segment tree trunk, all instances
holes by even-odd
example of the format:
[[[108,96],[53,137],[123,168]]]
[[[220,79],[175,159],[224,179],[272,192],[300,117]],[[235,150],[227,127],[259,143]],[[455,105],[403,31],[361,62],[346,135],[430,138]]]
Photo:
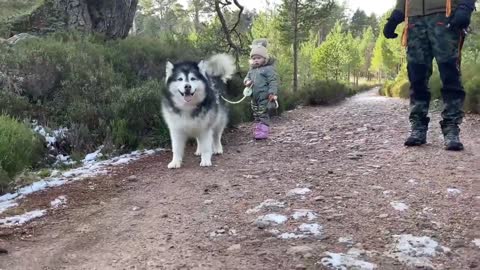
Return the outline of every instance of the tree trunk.
[[[351,69],[350,65],[348,65],[347,72],[347,82],[350,83],[351,83]]]
[[[196,1],[192,1],[191,5],[193,6],[194,16],[194,24],[195,30],[197,34],[201,32],[200,13],[202,6],[202,1],[198,1],[198,0]]]
[[[108,39],[126,38],[132,25],[137,8],[138,0],[45,0],[43,4],[29,14],[15,18],[10,23],[9,36],[24,32],[28,33],[41,34],[58,31],[73,30],[77,30],[82,32],[103,34]]]
[[[136,23],[137,19],[137,15],[135,15],[133,20],[132,25],[130,32],[131,35],[136,36],[138,32],[137,21]]]
[[[293,91],[297,93],[298,87],[298,0],[295,0],[294,17],[293,24],[294,22],[294,30],[293,51],[294,65],[293,78]]]

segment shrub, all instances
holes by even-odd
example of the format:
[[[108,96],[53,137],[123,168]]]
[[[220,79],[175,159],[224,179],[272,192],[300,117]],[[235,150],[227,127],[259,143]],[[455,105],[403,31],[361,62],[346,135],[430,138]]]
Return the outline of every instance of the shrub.
[[[165,142],[165,126],[160,116],[160,83],[153,84],[147,81],[163,79],[166,60],[177,61],[195,54],[195,50],[186,41],[162,40],[146,37],[139,37],[118,41],[104,41],[94,36],[87,36],[76,33],[57,33],[45,38],[27,41],[12,48],[0,48],[0,62],[8,72],[8,76],[20,78],[19,83],[12,85],[5,85],[6,89],[1,94],[9,98],[0,100],[3,110],[18,117],[31,117],[39,120],[41,124],[47,124],[51,127],[64,126],[69,128],[73,151],[83,153],[91,151],[108,140],[115,140],[116,144],[130,148],[142,145],[150,145]],[[29,90],[29,86],[34,86],[35,92]]]
[[[301,103],[298,99],[296,94],[291,91],[286,91],[288,90],[281,89],[279,95],[279,111],[282,112],[292,110],[296,108]]]
[[[476,113],[480,113],[480,77],[477,72],[480,68],[480,64],[469,64],[462,67],[462,77],[466,93],[466,97],[464,109],[468,112]],[[409,89],[410,85],[406,75],[406,70],[403,70],[398,76],[395,81],[387,81],[383,86],[380,92],[381,95],[405,98],[409,98]],[[430,80],[429,85],[430,91],[433,99],[442,99],[441,94],[441,90],[442,86],[437,67],[435,64],[434,72]]]
[[[150,81],[141,86],[127,90],[119,96],[113,104],[113,108],[115,119],[112,123],[112,134],[114,142],[117,146],[125,146],[130,149],[140,146],[149,146],[163,144],[169,139],[164,135],[168,135],[167,128],[161,117],[161,101],[163,84],[157,81]]]
[[[167,39],[163,40],[153,37],[138,37],[130,38],[119,41],[111,41],[105,45],[109,47],[106,56],[112,64],[113,68],[115,72],[123,75],[127,82],[126,87],[132,87],[137,86],[148,80],[159,80],[165,77],[165,68],[167,60],[173,61],[188,60],[199,60],[197,50],[187,41],[182,39],[178,40]]]
[[[41,154],[42,145],[39,140],[35,135],[27,126],[8,116],[0,115],[0,187],[4,188],[8,185],[10,180],[18,173],[28,167],[34,165],[42,153]]]
[[[370,90],[381,85],[377,84],[360,84],[360,85],[352,87],[352,91],[349,93],[352,95],[362,92]]]
[[[311,83],[304,86],[297,94],[296,100],[297,99],[304,105],[316,106],[321,105],[331,105],[339,102],[345,99],[349,94],[350,90],[343,84],[337,82],[329,81],[315,81]]]
[[[12,93],[7,92],[0,89],[0,114],[7,114],[13,117],[23,119],[28,118],[32,116],[32,112],[34,112],[34,105],[30,104],[28,99],[24,97],[16,95]]]
[[[253,115],[251,109],[250,100],[248,97],[246,100],[239,104],[232,105],[232,104],[228,105],[229,109],[229,126],[232,127],[245,122],[249,122],[253,120]]]
[[[477,76],[465,83],[466,92],[467,92],[465,104],[465,110],[469,112],[476,113],[480,113],[480,76],[477,75]]]
[[[39,1],[37,0],[18,0],[14,1],[0,1],[0,21],[25,13],[31,10],[37,5]]]

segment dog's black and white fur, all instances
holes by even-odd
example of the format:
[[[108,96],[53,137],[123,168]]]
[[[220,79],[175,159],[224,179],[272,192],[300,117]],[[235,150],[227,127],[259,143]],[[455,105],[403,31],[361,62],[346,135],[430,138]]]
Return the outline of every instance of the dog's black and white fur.
[[[222,90],[235,71],[235,66],[233,58],[226,54],[216,54],[206,61],[195,62],[189,61],[173,64],[169,61],[166,66],[166,81],[167,85],[162,104],[162,114],[169,129],[172,145],[173,158],[167,167],[172,169],[181,167],[186,143],[189,138],[195,138],[197,142],[197,150],[195,154],[201,156],[200,166],[212,166],[212,154],[223,154],[221,138],[228,121],[228,114],[226,106],[219,98]]]

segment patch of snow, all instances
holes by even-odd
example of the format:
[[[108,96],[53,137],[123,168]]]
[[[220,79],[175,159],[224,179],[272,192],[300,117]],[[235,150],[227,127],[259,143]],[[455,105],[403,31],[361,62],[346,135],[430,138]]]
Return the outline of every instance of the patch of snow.
[[[16,200],[20,199],[29,194],[34,193],[47,188],[59,186],[65,184],[67,180],[53,179],[48,180],[43,180],[36,182],[32,183],[32,184],[19,189],[16,193],[10,193],[0,196],[0,214],[4,212],[9,208],[14,207],[18,205]]]
[[[144,153],[146,155],[152,155],[156,153],[156,150],[150,150],[152,149],[148,150],[145,150]]]
[[[471,242],[475,245],[479,248],[480,248],[480,239],[475,239]]]
[[[274,213],[269,214],[265,215],[264,215],[257,218],[257,222],[270,224],[272,225],[274,224],[279,225],[285,223],[288,219],[286,216]]]
[[[400,211],[404,211],[408,209],[409,208],[409,206],[402,202],[398,202],[394,201],[396,202],[391,202],[390,204],[395,210]]]
[[[116,166],[130,163],[133,159],[133,157],[123,157],[125,158],[121,158],[112,163],[111,165]]]
[[[322,235],[323,231],[323,226],[320,225],[315,223],[311,224],[303,223],[293,232],[287,232],[280,234],[279,230],[275,230],[275,233],[271,230],[272,233],[276,234],[279,239],[287,240],[292,239],[299,239],[311,237],[319,237]]]
[[[77,163],[76,161],[72,160],[70,156],[65,156],[61,154],[60,154],[56,156],[56,161],[55,165],[61,164],[68,165],[73,165]]]
[[[0,214],[4,212],[9,208],[13,207],[17,200],[22,198],[25,196],[48,188],[60,186],[70,182],[84,180],[82,179],[108,174],[109,172],[108,168],[112,166],[117,166],[121,164],[126,164],[139,159],[144,156],[150,155],[163,150],[161,149],[155,149],[157,150],[137,151],[107,160],[96,162],[88,162],[81,167],[69,170],[62,173],[56,172],[54,173],[58,176],[52,177],[48,177],[39,181],[35,182],[30,185],[20,188],[15,192],[6,194],[0,197]]]
[[[18,203],[17,203],[13,201],[9,200],[10,201],[6,201],[0,202],[0,213],[5,211],[10,208],[18,206]]]
[[[57,142],[57,140],[66,138],[67,137],[68,129],[66,128],[60,128],[51,132],[49,132],[42,126],[38,124],[38,121],[34,120],[32,123],[33,131],[43,137],[47,143],[47,148],[50,150],[55,150],[55,146]],[[77,163],[68,156],[65,156],[61,154],[60,154],[56,156],[55,157],[56,161],[55,165],[61,164],[65,164],[70,165]]]
[[[308,236],[304,234],[287,233],[283,233],[278,236],[279,239],[287,240],[292,239],[298,239],[305,238]]]
[[[0,197],[0,202],[5,202],[15,198],[18,196],[16,193],[8,193],[6,194],[5,194],[1,196]]]
[[[292,196],[305,195],[311,192],[312,191],[308,188],[296,188],[291,190],[290,190],[287,192],[287,196]]]
[[[315,223],[311,224],[308,224],[304,223],[299,226],[299,230],[303,233],[315,236],[320,236],[322,233],[323,227],[320,225]]]
[[[52,208],[56,209],[65,206],[67,202],[67,200],[66,196],[62,196],[64,195],[60,196],[54,200],[50,202]]]
[[[245,212],[248,214],[257,213],[261,211],[263,209],[268,209],[285,208],[285,202],[281,202],[273,199],[267,199],[259,205],[254,208],[250,209],[249,209]]]
[[[345,237],[339,237],[338,240],[339,243],[350,245],[353,245],[354,242],[352,236],[349,236]]]
[[[50,174],[50,177],[56,177],[60,176],[61,172],[58,170],[52,170]]]
[[[358,257],[364,254],[369,253],[371,254],[373,252],[368,252],[364,250],[357,248],[353,247],[355,248],[350,248],[347,252],[348,255],[356,256]]]
[[[92,153],[87,154],[83,160],[81,161],[85,164],[94,163],[99,158],[103,156],[103,154],[101,152],[104,146],[100,146],[98,150]]]
[[[430,259],[442,253],[450,252],[450,249],[439,245],[436,241],[426,236],[422,237],[417,237],[410,234],[406,234],[402,235],[394,235],[395,242],[390,249],[385,255],[392,258],[396,259],[401,262],[411,267],[424,268],[434,268],[434,267]]]
[[[53,147],[59,137],[61,139],[66,137],[68,130],[67,128],[62,128],[55,130],[51,133],[47,132],[47,131],[43,126],[39,125],[37,121],[32,121],[33,131],[45,138],[46,143],[47,141],[48,147]]]
[[[415,185],[419,183],[414,179],[410,179],[409,181],[408,179],[408,183]]]
[[[295,220],[306,217],[309,221],[311,221],[317,218],[317,214],[311,210],[305,209],[296,209],[292,216]]]
[[[20,196],[22,196],[37,192],[51,187],[61,186],[61,185],[65,184],[66,180],[58,179],[53,178],[53,179],[46,180],[42,180],[32,183],[32,184],[19,189],[17,192]],[[1,196],[0,199],[1,201]]]
[[[35,211],[28,212],[24,214],[0,219],[0,226],[3,227],[9,227],[21,225],[29,221],[43,216],[46,214],[46,210],[33,210]]]
[[[448,195],[455,196],[456,196],[462,193],[462,191],[456,188],[448,188],[447,191]]]
[[[267,231],[274,235],[276,235],[280,234],[280,231],[277,229],[271,229]]]
[[[63,162],[68,161],[70,157],[69,156],[65,156],[61,154],[59,154],[56,158],[57,160]]]
[[[320,263],[324,266],[336,270],[346,270],[350,269],[365,270],[372,270],[377,268],[377,265],[359,259],[359,254],[355,252],[350,252],[350,250],[347,254],[339,253],[326,252],[327,257],[323,258]]]

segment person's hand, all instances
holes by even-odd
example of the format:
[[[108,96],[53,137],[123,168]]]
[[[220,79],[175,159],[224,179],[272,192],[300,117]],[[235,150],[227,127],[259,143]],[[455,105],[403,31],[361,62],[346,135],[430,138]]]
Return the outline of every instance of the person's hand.
[[[470,24],[471,20],[471,16],[474,9],[475,8],[466,4],[460,4],[456,9],[452,16],[450,18],[449,22],[448,27],[455,30],[462,30],[467,28]]]
[[[271,102],[273,102],[277,100],[278,98],[278,96],[273,94],[271,94],[268,96],[268,100]]]
[[[394,33],[398,25],[404,21],[405,17],[405,16],[402,12],[398,10],[394,10],[388,20],[384,27],[383,32],[384,36],[388,39],[393,39],[398,37],[398,34]]]
[[[246,80],[244,83],[246,87],[249,87],[253,85],[253,81],[250,80]]]

